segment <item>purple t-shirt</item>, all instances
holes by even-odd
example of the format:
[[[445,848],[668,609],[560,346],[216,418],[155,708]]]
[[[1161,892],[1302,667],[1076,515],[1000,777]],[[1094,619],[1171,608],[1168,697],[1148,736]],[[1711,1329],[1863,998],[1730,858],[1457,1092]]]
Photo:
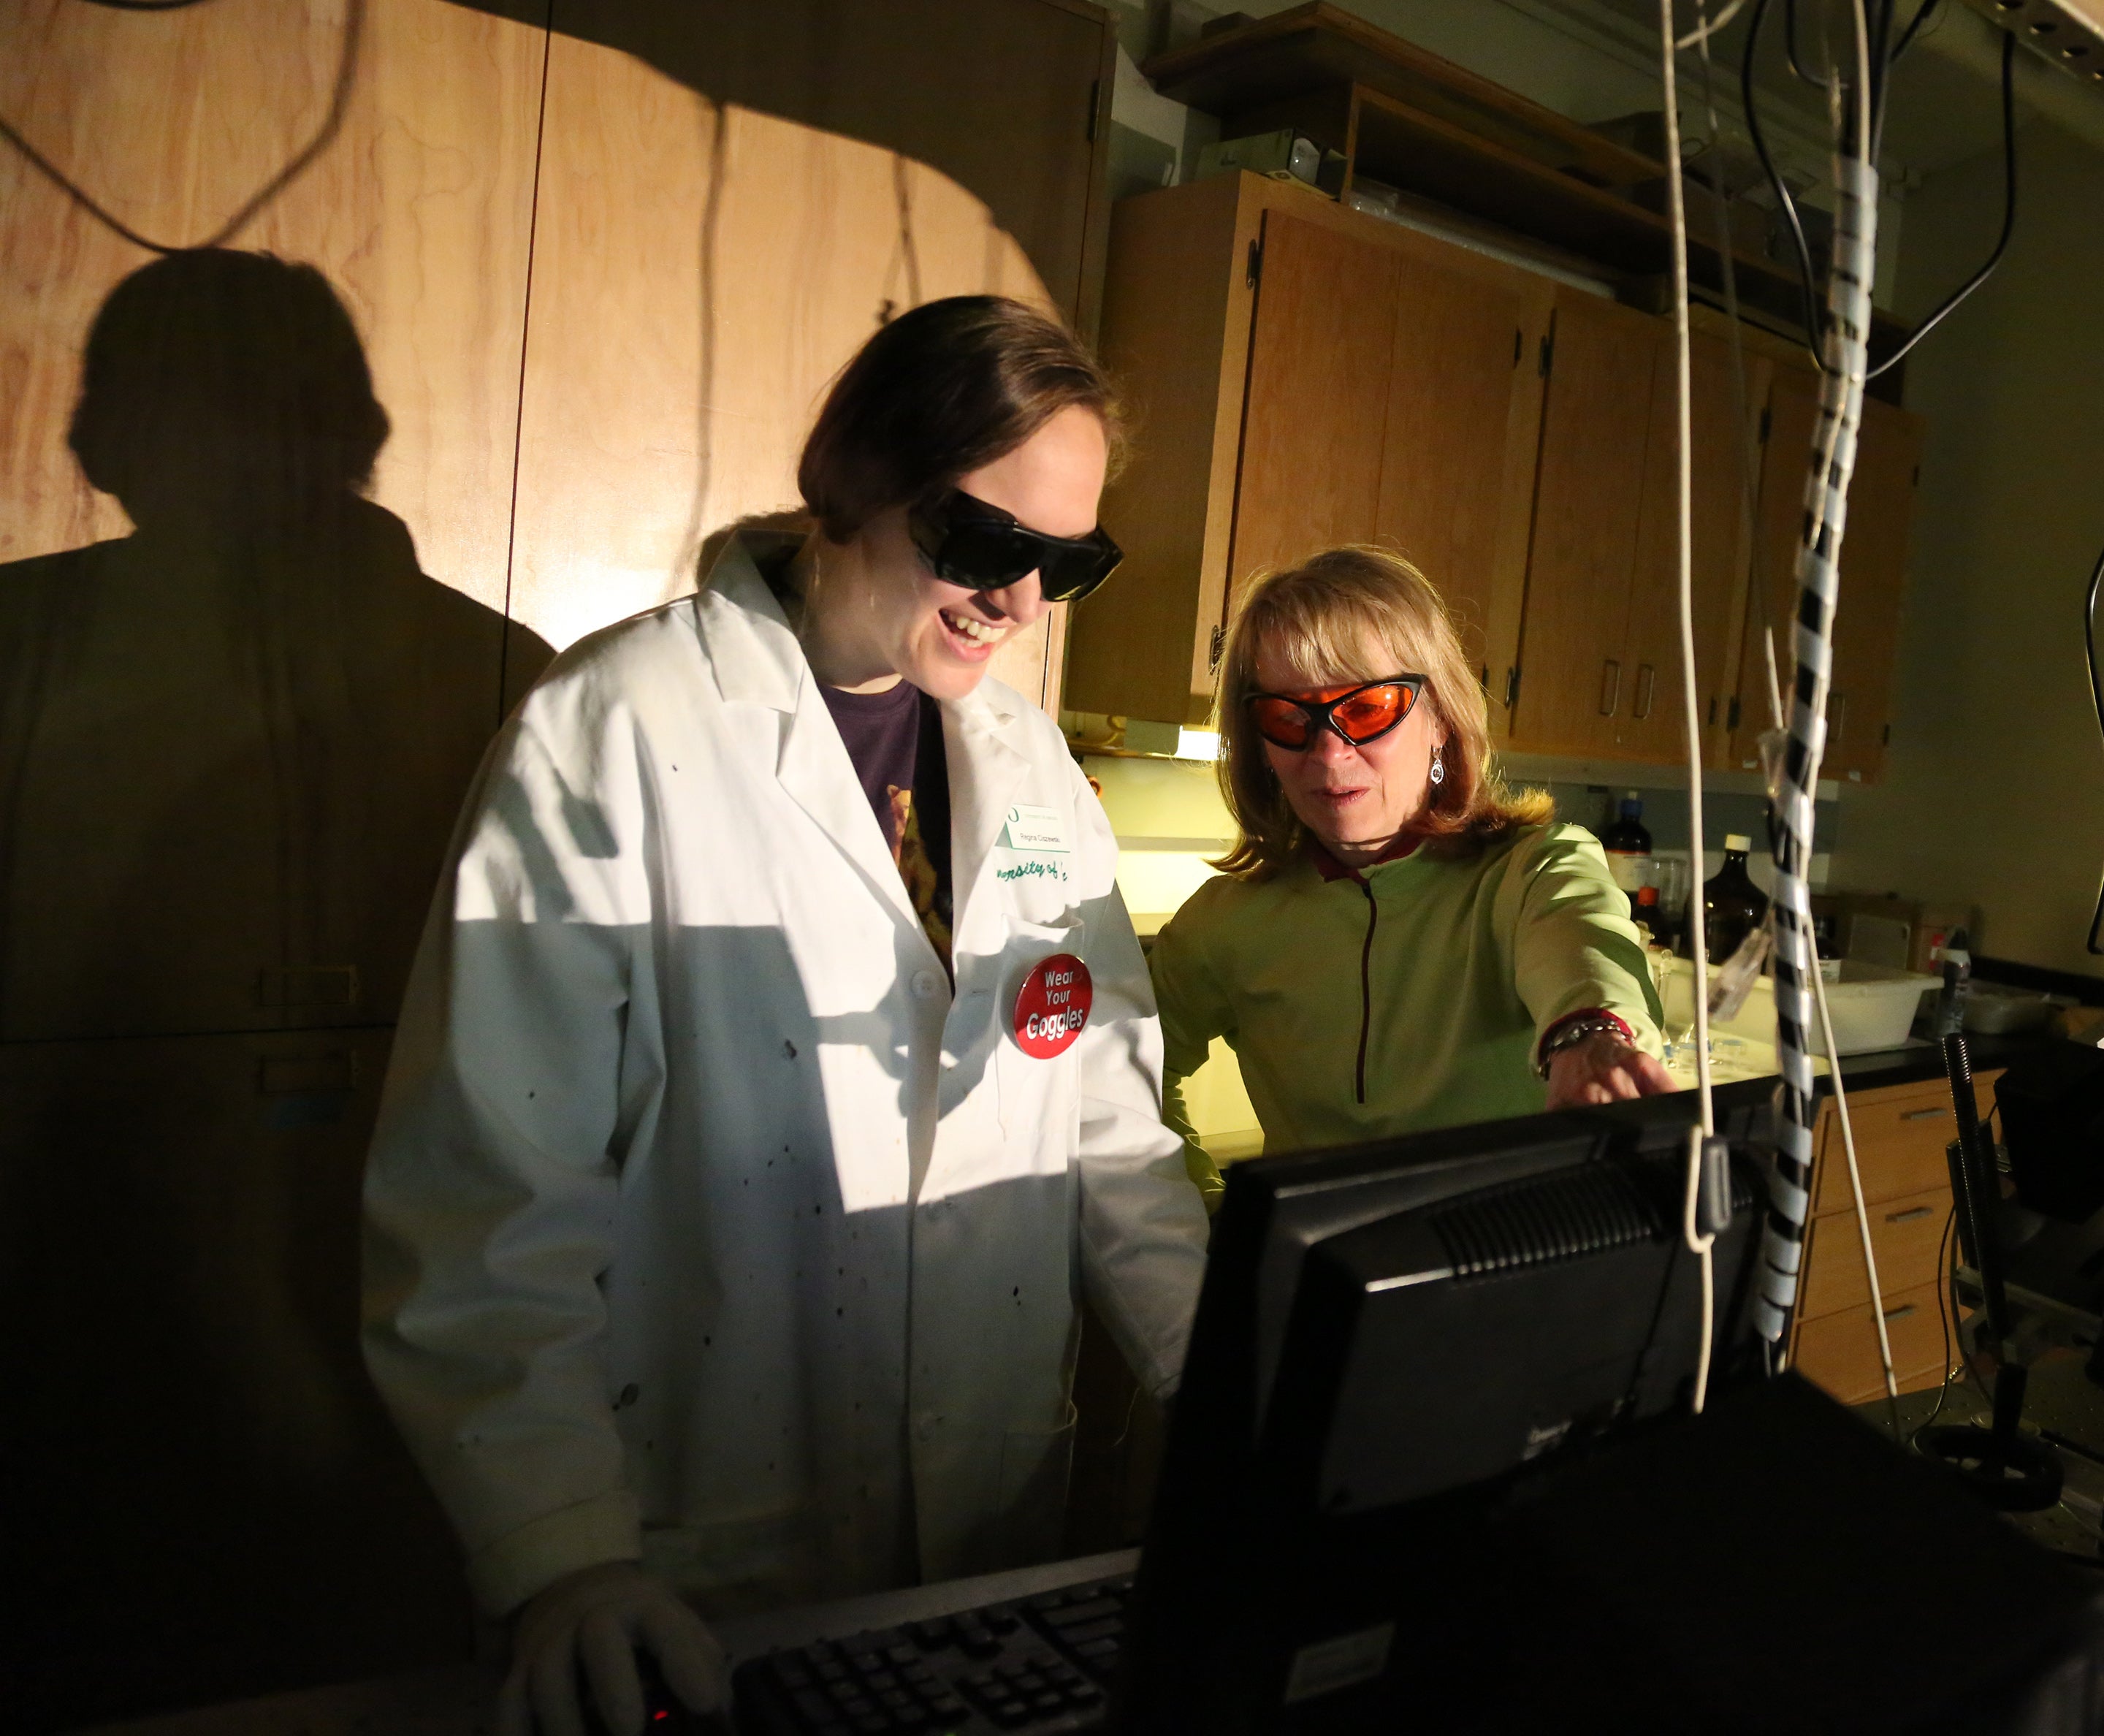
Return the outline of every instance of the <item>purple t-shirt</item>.
[[[924,927],[947,966],[950,962],[952,906],[947,765],[939,705],[903,680],[882,693],[856,694],[821,685],[822,693]]]

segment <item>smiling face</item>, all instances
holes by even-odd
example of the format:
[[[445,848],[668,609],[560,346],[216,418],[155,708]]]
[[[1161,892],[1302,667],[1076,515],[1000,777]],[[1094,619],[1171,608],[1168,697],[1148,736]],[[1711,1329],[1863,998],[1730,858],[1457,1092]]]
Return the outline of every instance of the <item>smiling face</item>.
[[[1040,619],[1048,610],[1035,572],[998,591],[979,591],[938,579],[909,537],[904,507],[880,512],[848,546],[829,546],[821,553],[804,636],[814,670],[827,685],[862,691],[881,690],[903,678],[938,700],[960,698],[976,688],[999,646]],[[1023,526],[1057,538],[1082,538],[1095,527],[1108,451],[1103,423],[1090,409],[1072,405],[1055,413],[1032,436],[1003,457],[960,478],[956,485],[973,498],[1006,511]]]
[[[1433,751],[1443,743],[1444,730],[1428,688],[1402,724],[1375,740],[1354,747],[1326,728],[1314,734],[1310,747],[1296,752],[1264,741],[1264,756],[1297,818],[1340,861],[1353,867],[1367,864],[1406,831],[1427,804]],[[1371,644],[1365,649],[1362,675],[1317,675],[1298,667],[1268,640],[1258,648],[1255,667],[1257,685],[1262,692],[1327,698],[1363,681],[1412,672],[1391,653]]]

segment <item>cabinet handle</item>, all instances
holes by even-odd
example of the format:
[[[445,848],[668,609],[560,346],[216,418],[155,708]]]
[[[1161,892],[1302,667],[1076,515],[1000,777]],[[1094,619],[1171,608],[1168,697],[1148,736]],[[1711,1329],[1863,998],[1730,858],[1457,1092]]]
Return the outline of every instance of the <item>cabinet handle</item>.
[[[1829,734],[1830,744],[1838,744],[1845,739],[1848,709],[1847,695],[1834,692],[1830,696],[1828,708]]]
[[[1935,1207],[1928,1204],[1886,1215],[1885,1219],[1886,1223],[1895,1225],[1919,1221],[1934,1215]]]
[[[1653,666],[1645,663],[1639,665],[1638,681],[1637,696],[1633,711],[1633,717],[1640,721],[1647,718],[1651,712],[1654,694],[1656,672]]]
[[[1941,1117],[1948,1112],[1946,1106],[1937,1105],[1901,1113],[1899,1118],[1903,1121],[1916,1121]]]
[[[1608,658],[1603,663],[1599,711],[1601,716],[1611,716],[1615,714],[1619,701],[1620,666],[1618,660]]]
[[[1883,1317],[1888,1322],[1905,1319],[1918,1311],[1918,1305],[1905,1304],[1883,1310]]]

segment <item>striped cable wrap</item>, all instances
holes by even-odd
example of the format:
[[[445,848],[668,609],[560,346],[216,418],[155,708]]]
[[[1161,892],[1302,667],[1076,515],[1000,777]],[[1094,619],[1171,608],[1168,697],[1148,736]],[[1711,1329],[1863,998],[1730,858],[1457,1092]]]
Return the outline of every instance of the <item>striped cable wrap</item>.
[[[1812,848],[1816,782],[1826,736],[1825,710],[1831,673],[1831,628],[1838,590],[1838,567],[1866,379],[1879,177],[1870,164],[1843,152],[1835,164],[1838,194],[1819,420],[1807,484],[1803,534],[1798,555],[1799,602],[1794,630],[1795,674],[1787,739],[1780,765],[1770,768],[1774,859],[1774,976],[1779,1066],[1776,1154],[1754,1314],[1757,1328],[1772,1343],[1783,1340],[1795,1301],[1808,1207],[1816,1099],[1808,1037],[1816,1016],[1808,872]]]

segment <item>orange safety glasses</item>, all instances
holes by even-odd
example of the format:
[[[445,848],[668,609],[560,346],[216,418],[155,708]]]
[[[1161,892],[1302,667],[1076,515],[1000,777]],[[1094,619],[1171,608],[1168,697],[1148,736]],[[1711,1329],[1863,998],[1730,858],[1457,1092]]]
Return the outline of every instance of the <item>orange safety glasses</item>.
[[[1309,748],[1319,732],[1326,728],[1350,746],[1364,746],[1399,727],[1410,713],[1427,678],[1420,675],[1403,674],[1352,687],[1325,689],[1296,695],[1255,693],[1246,700],[1259,731],[1268,743],[1290,752]]]

